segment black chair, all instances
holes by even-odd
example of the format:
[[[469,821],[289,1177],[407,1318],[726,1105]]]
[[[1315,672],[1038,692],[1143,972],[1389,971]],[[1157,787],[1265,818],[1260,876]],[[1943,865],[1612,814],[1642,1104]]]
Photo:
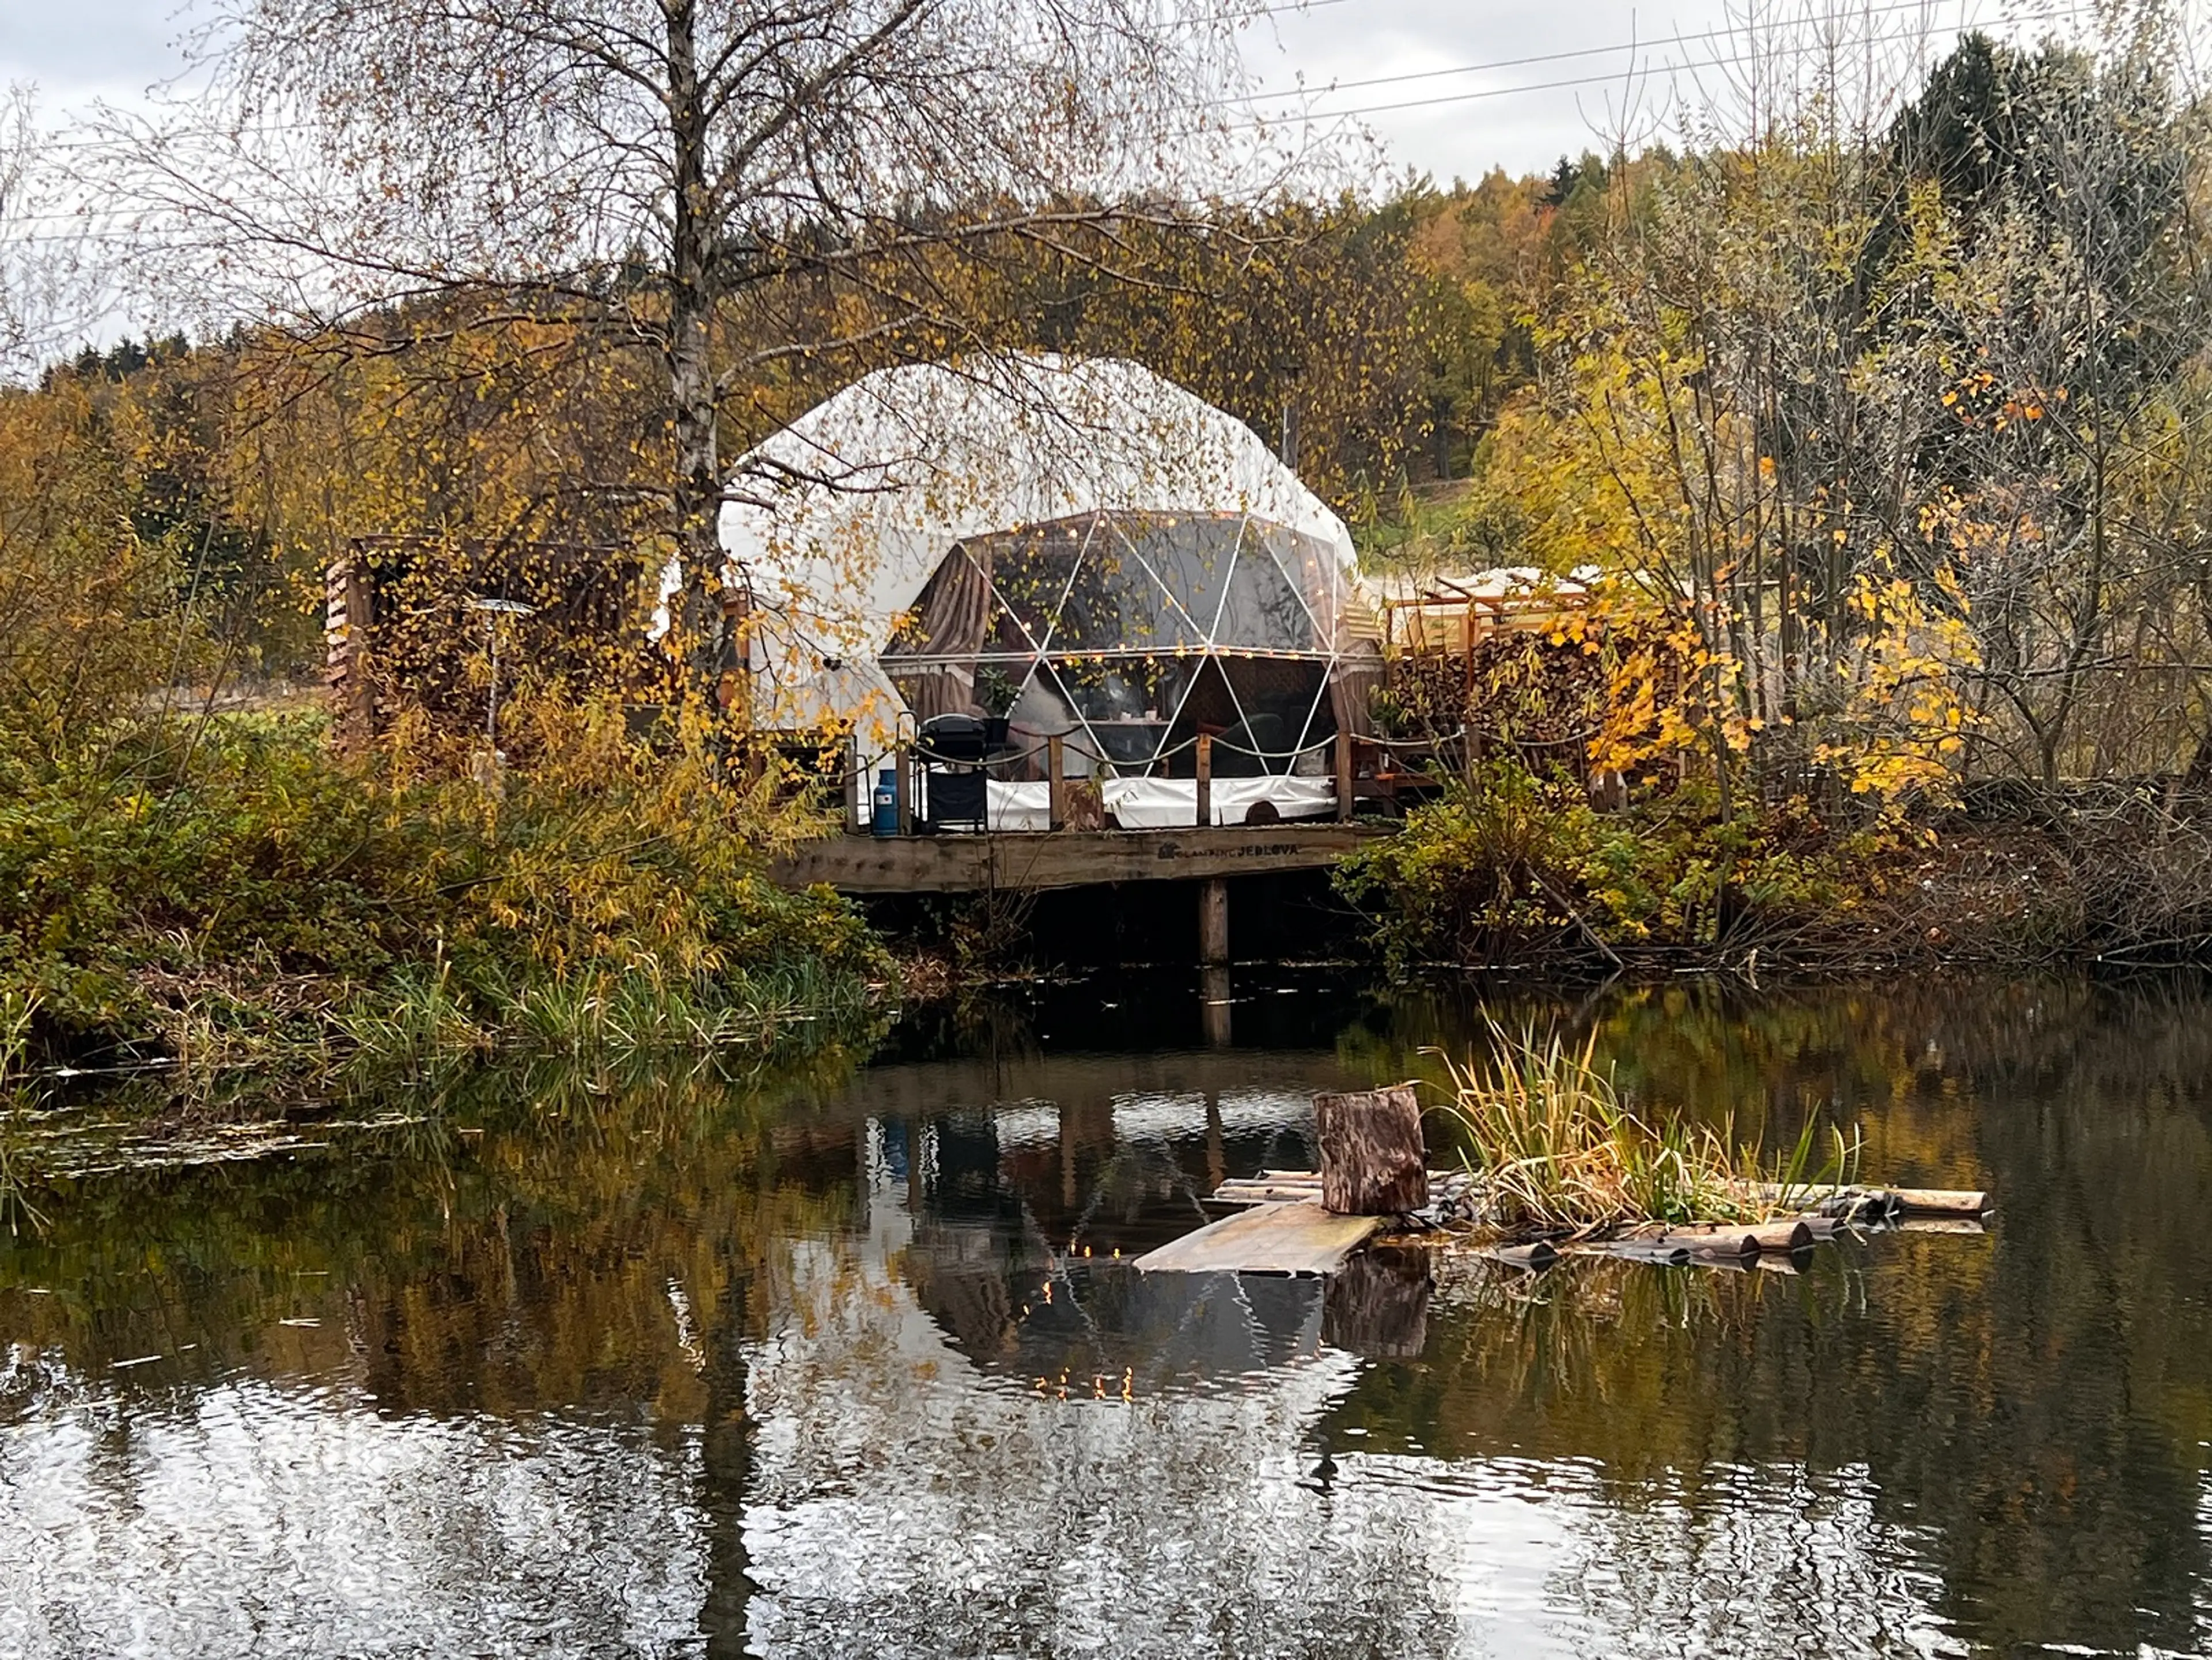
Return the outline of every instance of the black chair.
[[[929,832],[954,825],[983,829],[988,820],[988,777],[982,768],[993,747],[988,723],[977,716],[950,712],[925,720],[919,729],[915,752],[923,769],[921,828]]]
[[[925,764],[979,765],[986,759],[989,748],[988,725],[983,719],[961,713],[949,713],[931,717],[920,725],[916,748],[917,757]]]

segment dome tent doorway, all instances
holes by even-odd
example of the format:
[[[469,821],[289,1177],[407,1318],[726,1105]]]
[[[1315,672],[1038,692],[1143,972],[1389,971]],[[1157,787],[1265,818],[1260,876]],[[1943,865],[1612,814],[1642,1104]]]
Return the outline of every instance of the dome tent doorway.
[[[764,727],[848,730],[871,767],[931,716],[957,713],[1006,720],[1009,745],[994,765],[990,821],[998,828],[1042,827],[1044,740],[1060,737],[1069,776],[1097,778],[1124,824],[1192,823],[1195,739],[1212,736],[1216,775],[1257,786],[1218,791],[1217,819],[1231,819],[1264,798],[1284,817],[1314,816],[1333,805],[1325,751],[1340,730],[1365,733],[1367,695],[1381,670],[1377,629],[1357,583],[1346,528],[1243,423],[1133,362],[1029,357],[882,370],[831,398],[740,460],[732,476],[774,484],[724,510],[722,544],[753,599],[750,662],[755,719]]]

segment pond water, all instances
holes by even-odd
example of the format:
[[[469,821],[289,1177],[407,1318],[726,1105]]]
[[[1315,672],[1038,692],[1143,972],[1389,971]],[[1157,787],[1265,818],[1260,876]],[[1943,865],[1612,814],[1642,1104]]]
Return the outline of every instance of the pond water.
[[[510,1070],[303,1114],[270,1156],[180,1164],[111,1157],[114,1129],[16,1144],[14,1238],[0,1229],[0,1655],[1513,1656],[2191,1654],[2212,1650],[2212,1002],[2203,986],[1947,983],[1763,995],[1690,985],[1562,1001],[1382,997],[1316,980],[1241,978],[1228,1001],[1178,981],[1065,986],[899,1033],[861,1070],[828,1055],[781,1075]],[[1460,1259],[1344,1283],[1135,1275],[1127,1258],[1198,1222],[1197,1198],[1224,1176],[1310,1163],[1311,1092],[1435,1071],[1422,1046],[1477,1043],[1486,1015],[1591,1030],[1635,1097],[1784,1137],[1813,1110],[1863,1127],[1869,1176],[1995,1190],[2000,1207],[1986,1235],[1890,1234],[1822,1249],[1802,1274],[1571,1263],[1534,1280]],[[178,1146],[227,1147],[208,1124],[170,1123]]]

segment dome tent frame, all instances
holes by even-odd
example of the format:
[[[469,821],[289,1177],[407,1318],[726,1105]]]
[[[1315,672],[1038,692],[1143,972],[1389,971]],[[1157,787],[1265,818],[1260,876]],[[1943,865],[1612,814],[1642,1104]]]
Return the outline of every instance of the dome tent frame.
[[[982,707],[981,680],[1006,676],[1020,696],[1061,704],[1057,729],[1115,768],[1153,771],[1186,742],[1206,703],[1212,732],[1233,727],[1279,770],[1289,752],[1344,727],[1366,730],[1365,690],[1380,669],[1378,631],[1358,582],[1346,526],[1244,423],[1127,361],[1023,357],[879,370],[818,405],[738,462],[734,476],[779,481],[773,490],[724,508],[722,544],[752,603],[748,655],[755,722],[766,727],[850,730],[863,758],[888,754],[918,718]],[[1297,679],[1305,702],[1274,743],[1256,743],[1258,678],[1270,662]],[[1115,711],[1152,728],[1149,749],[1100,726]]]

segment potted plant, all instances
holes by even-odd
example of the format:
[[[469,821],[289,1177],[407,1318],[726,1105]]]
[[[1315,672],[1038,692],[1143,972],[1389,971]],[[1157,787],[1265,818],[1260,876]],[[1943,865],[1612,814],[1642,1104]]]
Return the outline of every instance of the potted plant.
[[[984,740],[987,750],[1005,748],[1009,741],[1009,716],[1019,696],[1019,687],[997,666],[985,666],[977,671],[974,681],[975,702],[984,712]]]

